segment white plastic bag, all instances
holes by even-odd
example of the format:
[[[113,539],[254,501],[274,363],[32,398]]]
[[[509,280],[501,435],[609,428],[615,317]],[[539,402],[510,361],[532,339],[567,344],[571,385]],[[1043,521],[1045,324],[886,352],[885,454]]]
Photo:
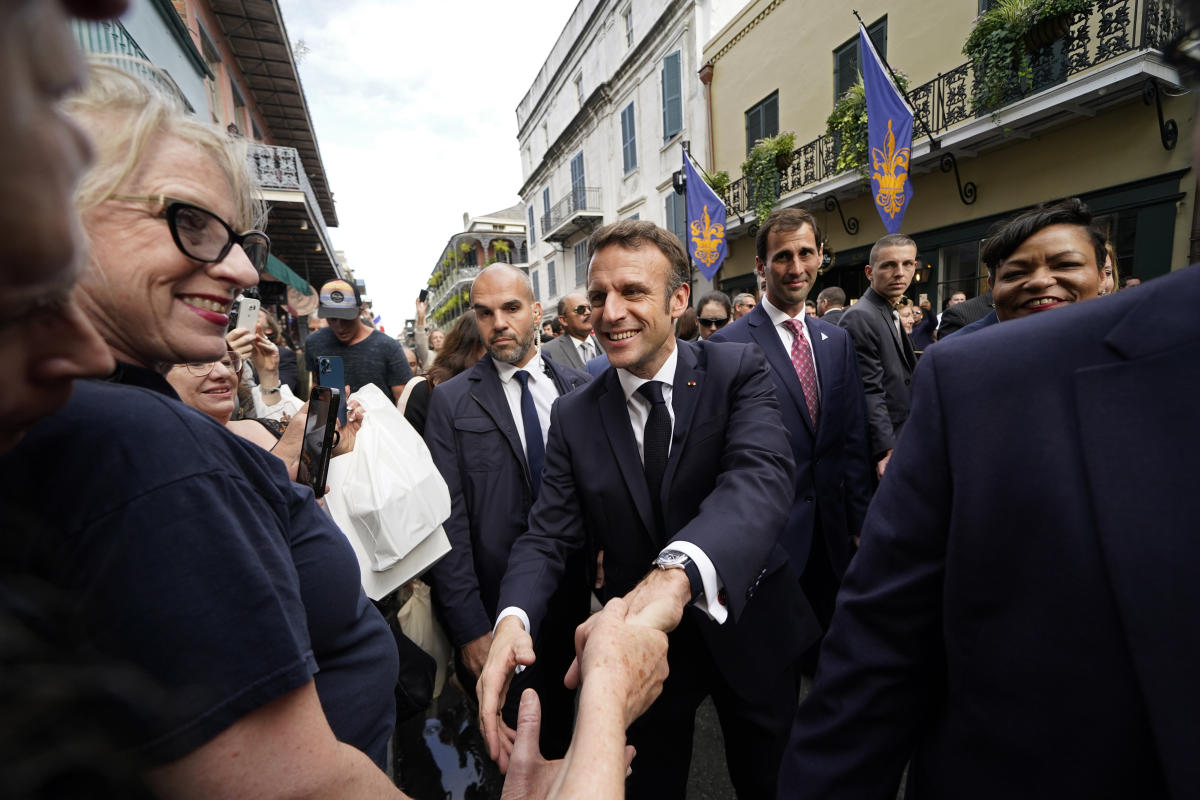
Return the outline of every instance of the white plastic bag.
[[[343,478],[330,492],[337,492],[351,524],[369,551],[371,568],[378,572],[387,570],[426,538],[450,516],[451,506],[448,490],[422,438],[377,387],[369,383],[353,395],[365,409],[364,421],[357,434],[353,451],[338,459],[349,459]]]

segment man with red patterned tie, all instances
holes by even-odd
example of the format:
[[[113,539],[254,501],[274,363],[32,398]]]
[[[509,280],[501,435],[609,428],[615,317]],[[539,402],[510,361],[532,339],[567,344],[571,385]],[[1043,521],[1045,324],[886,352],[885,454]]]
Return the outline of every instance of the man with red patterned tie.
[[[756,272],[767,284],[762,302],[745,316],[713,336],[711,340],[756,343],[766,355],[796,466],[792,507],[781,540],[801,578],[801,584],[823,627],[827,627],[840,580],[850,560],[853,537],[857,537],[874,485],[867,443],[864,391],[856,365],[853,343],[846,331],[805,313],[805,302],[815,282],[824,253],[817,219],[803,209],[789,208],[770,213],[757,234]],[[815,667],[815,647],[806,666]]]

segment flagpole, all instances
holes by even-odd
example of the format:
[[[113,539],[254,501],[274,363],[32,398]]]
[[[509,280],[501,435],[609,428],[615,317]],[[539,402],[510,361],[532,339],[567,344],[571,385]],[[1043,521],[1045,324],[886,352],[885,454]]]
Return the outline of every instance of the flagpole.
[[[920,121],[921,125],[930,141],[931,146],[931,150],[940,149],[940,144],[934,137],[927,125],[923,115],[917,115],[915,107],[908,95],[907,91],[901,86],[887,59],[876,51],[876,54],[887,70],[891,77],[896,88],[903,95],[905,100],[913,111],[914,118]],[[858,20],[863,29],[867,30],[864,22],[856,9],[852,9],[852,13]]]
[[[695,268],[691,252],[691,248],[687,246],[686,240],[684,243],[684,249],[688,256],[689,274],[689,291],[692,283],[691,278]],[[688,189],[685,172],[684,188],[685,224],[685,238],[690,221],[688,213],[687,193]],[[686,164],[690,156],[688,141],[680,140],[683,162]]]

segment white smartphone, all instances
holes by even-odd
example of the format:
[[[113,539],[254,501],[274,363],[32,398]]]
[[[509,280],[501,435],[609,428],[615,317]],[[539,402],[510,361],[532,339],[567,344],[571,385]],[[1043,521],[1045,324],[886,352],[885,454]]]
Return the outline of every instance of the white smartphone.
[[[240,295],[235,302],[234,307],[232,329],[254,330],[258,321],[260,306],[259,299]]]

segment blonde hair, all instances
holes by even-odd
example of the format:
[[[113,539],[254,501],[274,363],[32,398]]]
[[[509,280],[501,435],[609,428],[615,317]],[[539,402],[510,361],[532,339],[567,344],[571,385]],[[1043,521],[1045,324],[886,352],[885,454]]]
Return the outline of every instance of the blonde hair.
[[[235,210],[234,227],[244,231],[264,223],[264,206],[256,195],[257,183],[250,169],[245,142],[189,114],[178,99],[119,68],[91,61],[86,87],[63,102],[63,110],[90,135],[96,151],[94,162],[76,190],[76,207],[82,213],[94,208],[112,195],[136,168],[151,140],[159,134],[177,137],[206,151],[226,176],[231,187]],[[159,72],[156,67],[140,59],[124,58],[130,68],[146,74]]]

